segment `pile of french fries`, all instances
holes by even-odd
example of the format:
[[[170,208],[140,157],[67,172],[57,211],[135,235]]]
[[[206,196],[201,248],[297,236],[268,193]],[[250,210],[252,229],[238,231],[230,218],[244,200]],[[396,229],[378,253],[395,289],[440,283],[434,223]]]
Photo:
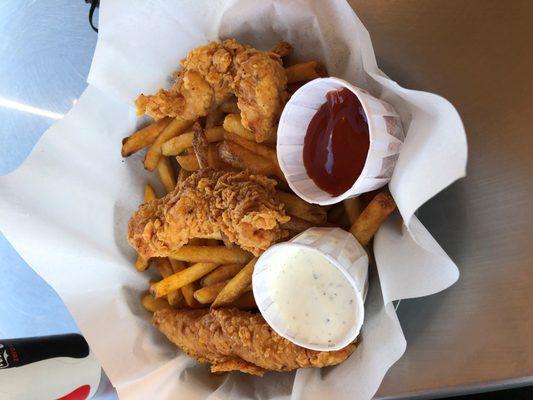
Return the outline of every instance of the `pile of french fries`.
[[[238,107],[235,99],[223,104],[199,121],[188,121],[181,118],[163,118],[134,133],[123,140],[122,156],[126,157],[148,146],[143,166],[150,171],[156,171],[167,193],[172,191],[193,172],[206,167],[225,170],[246,170],[252,173],[265,175],[277,180],[279,197],[291,219],[284,226],[292,236],[314,226],[337,226],[350,231],[362,245],[367,246],[380,225],[395,208],[393,198],[386,192],[378,193],[363,210],[359,198],[351,198],[332,207],[322,207],[310,204],[291,193],[278,163],[274,142],[256,143],[254,134],[242,125]],[[219,236],[208,239],[193,239],[186,245],[175,251],[167,258],[144,259],[139,256],[135,263],[137,270],[144,271],[153,263],[163,279],[151,284],[149,290],[142,298],[142,305],[150,312],[165,308],[235,307],[244,310],[257,309],[251,287],[253,269],[257,258],[237,247],[226,247]],[[324,75],[324,71],[316,61],[286,67],[289,93],[293,93],[299,87],[308,81]],[[144,195],[145,202],[154,201],[157,197],[151,185],[146,185]]]

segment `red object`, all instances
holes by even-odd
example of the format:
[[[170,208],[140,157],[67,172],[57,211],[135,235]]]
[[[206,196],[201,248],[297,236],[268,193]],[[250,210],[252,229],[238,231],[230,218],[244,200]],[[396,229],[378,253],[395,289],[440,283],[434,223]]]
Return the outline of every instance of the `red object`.
[[[67,395],[57,399],[58,400],[86,400],[88,397],[90,393],[90,386],[88,385],[84,385],[79,387]]]
[[[326,93],[326,101],[315,114],[308,126],[304,142],[303,157],[304,165],[308,174],[318,187],[334,196],[338,196],[348,190],[361,174],[367,157],[370,142],[368,125],[365,113],[359,100],[355,94],[346,88]]]

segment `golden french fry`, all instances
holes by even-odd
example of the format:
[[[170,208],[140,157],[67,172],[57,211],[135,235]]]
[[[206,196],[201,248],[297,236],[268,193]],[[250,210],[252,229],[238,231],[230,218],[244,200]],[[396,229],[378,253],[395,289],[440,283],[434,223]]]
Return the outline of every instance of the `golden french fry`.
[[[205,126],[206,130],[213,127],[220,126],[224,123],[223,122],[225,116],[225,112],[219,107],[217,107],[217,108],[208,113],[207,117],[206,115]]]
[[[154,297],[159,298],[165,296],[170,292],[181,288],[186,285],[195,281],[210,272],[219,265],[211,262],[200,262],[169,276],[158,282],[151,284],[150,291]]]
[[[313,224],[300,218],[290,215],[291,219],[288,222],[281,224],[282,228],[286,229],[290,231],[299,233],[304,231],[314,226]]]
[[[241,113],[237,105],[237,101],[234,97],[230,100],[226,101],[219,106],[219,109],[223,112],[227,114],[237,114]]]
[[[237,247],[230,248],[223,246],[205,246],[185,245],[178,249],[173,251],[169,255],[170,258],[188,262],[201,263],[206,263],[225,264],[236,263],[243,264],[249,261],[253,257],[250,253]]]
[[[320,77],[325,76],[325,71],[321,65],[316,61],[308,62],[297,64],[290,66],[285,69],[287,75],[288,83],[291,83],[305,81],[309,81]]]
[[[178,174],[177,181],[177,185],[180,185],[189,177],[191,173],[182,168],[180,168]]]
[[[245,292],[247,287],[251,284],[253,271],[257,258],[254,258],[243,267],[227,284],[220,292],[217,296],[212,305],[214,307],[224,306],[230,304],[241,296]]]
[[[178,135],[182,133],[186,130],[192,125],[193,121],[184,120],[180,117],[176,117],[176,118],[172,120],[168,126],[163,130],[150,147],[147,153],[144,161],[144,165],[147,170],[152,171],[156,168],[158,164],[162,154],[162,145],[171,138]]]
[[[196,287],[195,282],[191,282],[181,288],[182,294],[184,298],[187,305],[192,308],[196,308],[200,305],[194,297],[194,292],[196,291]]]
[[[370,241],[379,228],[388,216],[395,210],[396,206],[394,200],[390,194],[386,192],[380,192],[373,198],[351,227],[350,232],[354,235],[361,245],[366,246]]]
[[[185,154],[187,155],[182,155],[176,156],[176,159],[179,164],[181,168],[189,172],[193,172],[199,170],[199,166],[198,161],[195,155],[193,154]]]
[[[346,213],[347,216],[351,226],[359,216],[361,213],[361,207],[360,200],[357,196],[353,198],[349,198],[344,200],[343,203]]]
[[[318,206],[310,204],[295,195],[280,191],[277,191],[280,201],[285,204],[285,209],[287,213],[291,215],[318,225],[324,224],[327,219],[327,215],[324,209],[323,209]]]
[[[260,156],[270,160],[274,163],[278,165],[278,158],[277,160],[276,150],[268,146],[258,143],[254,141],[248,140],[239,135],[235,134],[234,132],[224,131],[224,138],[241,146],[255,153]]]
[[[156,265],[160,273],[163,278],[167,278],[177,272],[185,268],[185,264],[180,261],[172,260],[165,258],[156,258]],[[171,290],[166,297],[170,305],[174,305],[179,302],[181,296],[182,297],[179,289]],[[175,270],[173,263],[176,262],[176,268]]]
[[[121,153],[123,157],[127,157],[141,149],[152,144],[163,130],[169,125],[172,119],[167,117],[151,124],[144,128],[137,131],[131,135],[123,139]]]
[[[173,191],[176,185],[176,179],[174,170],[170,160],[167,157],[163,156],[160,159],[157,167],[160,179],[164,186],[167,193],[169,193]]]
[[[277,54],[281,57],[285,57],[289,55],[293,50],[293,47],[288,43],[283,41],[279,41],[270,51],[276,54]]]
[[[236,168],[244,170],[248,170],[252,173],[266,175],[277,175],[277,169],[275,164],[270,160],[260,156],[253,152],[233,142],[225,140],[219,144],[218,153],[221,159],[225,162]]]
[[[174,155],[178,155],[187,149],[193,146],[194,131],[189,131],[184,133],[169,140],[162,145],[162,154],[169,156]],[[204,129],[206,138],[209,143],[217,142],[223,140],[225,131],[224,127],[218,126]]]
[[[244,127],[241,122],[241,118],[239,114],[228,114],[224,120],[223,126],[226,131],[232,132],[246,139],[251,141],[255,141],[255,135],[249,130]]]
[[[234,276],[243,268],[242,264],[225,264],[221,265],[213,271],[208,274],[201,279],[200,283],[202,287],[213,285],[213,284],[228,280]]]
[[[156,199],[157,197],[155,192],[151,185],[147,184],[145,187],[144,198],[145,202],[149,202]]]
[[[181,304],[183,300],[182,290],[178,289],[168,293],[167,298],[169,304],[173,306],[177,306]],[[172,259],[168,259],[172,267],[173,272],[176,273],[186,268],[186,264],[182,262],[177,260]]]
[[[156,267],[160,273],[163,278],[166,278],[174,273],[174,271],[170,262],[168,258],[160,257],[155,257]]]
[[[138,255],[137,258],[135,265],[137,270],[141,272],[147,270],[150,264],[150,259],[146,259]]]
[[[148,293],[143,296],[141,302],[144,308],[148,311],[153,313],[154,312],[162,309],[169,308],[170,306],[166,300],[162,299],[157,299],[153,297]]]
[[[173,272],[174,273],[178,272],[188,267],[187,266],[183,261],[176,260],[170,258],[168,259],[171,265]]]
[[[222,281],[224,282],[219,282],[212,285],[203,287],[199,289],[194,292],[194,297],[199,303],[204,304],[209,304],[213,302],[220,292],[226,285],[228,281]]]
[[[247,291],[231,304],[231,306],[241,310],[250,310],[257,309],[257,305],[252,291]]]

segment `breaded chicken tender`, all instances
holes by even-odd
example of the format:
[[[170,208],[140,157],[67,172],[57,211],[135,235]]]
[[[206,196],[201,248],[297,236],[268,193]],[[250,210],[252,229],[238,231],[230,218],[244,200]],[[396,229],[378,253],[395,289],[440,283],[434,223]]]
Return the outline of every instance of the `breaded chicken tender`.
[[[281,224],[289,220],[275,190],[275,181],[260,175],[252,175],[246,172],[229,172],[206,169],[194,173],[163,198],[154,200],[142,205],[130,220],[128,228],[128,241],[142,258],[165,257],[187,243],[190,239],[212,237],[219,233],[228,243],[234,243],[256,255],[260,254],[272,244],[287,236],[288,232],[281,228]]]
[[[214,42],[193,49],[181,63],[183,70],[179,71],[177,79],[169,90],[161,89],[154,95],[140,95],[136,102],[138,114],[148,114],[157,120],[166,116],[173,117],[179,116],[188,120],[196,120],[236,95],[238,106],[241,112],[243,125],[254,133],[257,141],[262,142],[275,135],[276,125],[288,95],[286,91],[287,79],[282,63],[280,54],[273,52],[265,52],[237,43],[233,38],[220,43]],[[278,52],[285,54],[291,50],[283,46],[276,46]]]
[[[211,372],[221,372],[235,370],[261,376],[268,370],[279,371],[290,371],[298,368],[321,367],[339,364],[348,358],[356,348],[356,344],[351,344],[344,348],[336,351],[315,351],[298,346],[274,332],[260,314],[254,314],[236,309],[221,309],[209,309],[186,310],[166,309],[154,312],[153,323],[166,337],[190,356],[202,362],[211,363]]]

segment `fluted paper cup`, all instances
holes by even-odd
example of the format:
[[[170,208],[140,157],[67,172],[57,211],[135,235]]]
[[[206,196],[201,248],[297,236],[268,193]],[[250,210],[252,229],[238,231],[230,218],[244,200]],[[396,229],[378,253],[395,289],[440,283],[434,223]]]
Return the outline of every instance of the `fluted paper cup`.
[[[339,228],[310,228],[289,241],[272,246],[260,256],[254,268],[252,284],[254,296],[258,307],[262,315],[273,330],[283,337],[300,346],[314,350],[325,351],[333,351],[343,348],[354,341],[359,334],[364,318],[364,302],[368,286],[368,268],[369,260],[366,251],[351,234]],[[270,261],[275,253],[282,251],[288,247],[302,247],[319,253],[333,264],[345,277],[355,292],[356,304],[355,322],[345,337],[341,340],[328,346],[299,340],[294,333],[289,330],[279,315],[279,311],[273,299],[268,279],[272,266]],[[299,282],[294,282],[294,290],[298,290]]]
[[[298,195],[307,202],[325,205],[336,203],[350,197],[355,197],[363,193],[377,189],[387,184],[391,178],[404,138],[404,134],[400,118],[391,105],[371,95],[367,92],[341,79],[331,77],[316,79],[304,85],[294,93],[286,105],[281,116],[278,128],[277,149],[278,161],[291,189]],[[366,161],[361,174],[350,189],[338,196],[333,196],[318,187],[308,175],[303,162],[303,147],[308,125],[320,106],[326,102],[326,94],[331,91],[346,88],[357,96],[362,106],[366,116],[369,129],[370,146]]]

